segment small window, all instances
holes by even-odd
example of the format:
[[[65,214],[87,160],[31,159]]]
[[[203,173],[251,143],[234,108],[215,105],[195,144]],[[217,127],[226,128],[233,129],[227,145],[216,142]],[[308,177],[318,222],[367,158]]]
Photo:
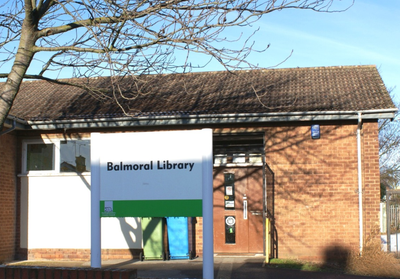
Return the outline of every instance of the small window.
[[[54,170],[54,144],[49,144],[39,143],[37,144],[27,144],[27,160],[26,171],[35,171]]]
[[[258,163],[262,163],[262,154],[258,154],[259,153],[255,154],[249,154],[249,163],[253,164]]]
[[[90,140],[71,140],[69,141],[60,141],[60,172],[78,172],[78,173],[90,171]]]
[[[214,157],[214,164],[220,164],[218,165],[225,164],[227,163],[227,154],[216,154]]]
[[[233,154],[233,161],[231,162],[236,163],[246,163],[246,155],[245,153],[242,153],[238,154]]]

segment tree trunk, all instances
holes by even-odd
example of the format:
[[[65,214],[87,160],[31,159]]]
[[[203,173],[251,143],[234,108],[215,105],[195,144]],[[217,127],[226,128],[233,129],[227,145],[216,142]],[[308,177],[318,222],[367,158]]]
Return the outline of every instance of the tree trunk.
[[[12,68],[4,85],[0,91],[0,131],[2,131],[4,123],[9,113],[15,98],[19,90],[21,84],[35,53],[34,48],[36,40],[36,29],[25,21],[24,22],[21,32],[21,37],[20,42]]]

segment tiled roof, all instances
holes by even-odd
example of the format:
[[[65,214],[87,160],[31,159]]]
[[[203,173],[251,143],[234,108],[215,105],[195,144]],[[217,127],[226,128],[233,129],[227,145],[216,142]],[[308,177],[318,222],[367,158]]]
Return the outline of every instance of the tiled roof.
[[[395,107],[375,66],[346,66],[340,67],[297,68],[227,72],[205,72],[182,74],[152,75],[141,77],[127,77],[116,80],[109,77],[102,77],[90,79],[80,79],[60,80],[64,82],[78,82],[82,85],[103,90],[101,94],[92,91],[66,85],[61,85],[46,81],[26,81],[22,84],[10,114],[26,120],[51,120],[112,118],[130,115],[134,117],[171,115],[175,116],[209,114],[274,113],[297,112],[330,112],[391,109]]]

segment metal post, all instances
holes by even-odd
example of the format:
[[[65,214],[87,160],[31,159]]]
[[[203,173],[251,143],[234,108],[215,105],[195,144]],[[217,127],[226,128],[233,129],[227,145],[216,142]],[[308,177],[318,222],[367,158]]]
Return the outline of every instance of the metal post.
[[[395,212],[395,223],[396,237],[395,235],[396,239],[396,253],[398,257],[399,248],[398,250],[398,209],[397,204],[394,208]]]
[[[101,268],[101,230],[100,207],[100,155],[101,147],[99,143],[99,133],[92,133],[91,136],[91,268]]]
[[[390,202],[390,193],[391,192],[387,191],[386,196],[386,219],[387,237],[387,252],[391,253],[391,237],[390,233],[391,221]]]
[[[203,227],[203,279],[214,279],[214,262],[213,239],[213,174],[212,176],[213,169],[212,146],[212,129],[203,129],[204,135],[204,147],[202,168],[203,184],[202,189],[203,197],[202,195]]]
[[[270,224],[270,222],[269,218],[266,218],[265,221],[265,229],[266,233],[265,246],[265,263],[268,264],[270,260],[271,242]]]

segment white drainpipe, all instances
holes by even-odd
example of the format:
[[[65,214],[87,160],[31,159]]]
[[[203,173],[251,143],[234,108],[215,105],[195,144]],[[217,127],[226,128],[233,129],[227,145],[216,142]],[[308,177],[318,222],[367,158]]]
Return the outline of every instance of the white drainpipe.
[[[362,167],[361,146],[361,139],[362,117],[362,113],[358,111],[358,120],[357,137],[357,141],[358,163],[358,183],[359,205],[359,239],[360,255],[361,255],[363,248],[363,217],[362,196]]]

